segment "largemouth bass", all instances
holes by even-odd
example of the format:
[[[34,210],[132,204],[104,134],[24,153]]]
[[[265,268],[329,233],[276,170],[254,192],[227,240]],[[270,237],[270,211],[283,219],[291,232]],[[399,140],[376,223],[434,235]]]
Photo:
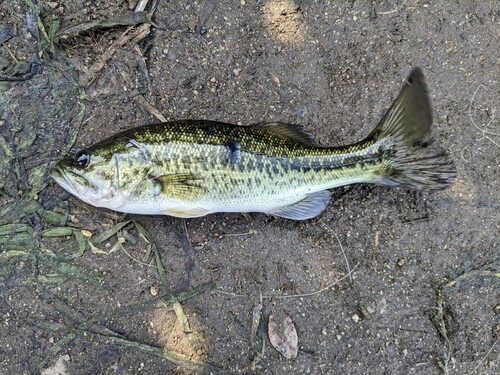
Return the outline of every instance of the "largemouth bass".
[[[449,186],[457,172],[447,155],[439,148],[432,145],[432,112],[423,73],[417,68],[412,71],[399,95],[380,122],[366,139],[351,145],[339,147],[324,147],[317,144],[312,134],[300,126],[281,123],[273,123],[245,126],[200,120],[187,120],[142,126],[125,131],[65,157],[50,173],[57,183],[72,194],[92,205],[127,213],[176,216],[186,218],[203,216],[215,212],[259,212],[295,220],[309,219],[321,214],[331,198],[328,189],[355,183],[372,183],[423,191],[441,190]]]

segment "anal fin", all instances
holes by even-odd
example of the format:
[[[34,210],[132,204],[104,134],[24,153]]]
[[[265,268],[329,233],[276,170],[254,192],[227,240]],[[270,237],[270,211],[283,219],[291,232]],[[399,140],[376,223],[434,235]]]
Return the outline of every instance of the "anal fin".
[[[280,207],[269,212],[266,212],[269,214],[293,220],[306,220],[317,216],[324,210],[330,201],[331,193],[327,190],[316,192],[308,195],[303,199],[293,204]]]

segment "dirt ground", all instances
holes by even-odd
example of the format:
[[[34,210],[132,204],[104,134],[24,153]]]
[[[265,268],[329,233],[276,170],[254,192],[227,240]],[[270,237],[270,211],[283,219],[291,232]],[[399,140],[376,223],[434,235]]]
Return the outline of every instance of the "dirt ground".
[[[498,124],[500,42],[498,1],[456,1],[452,2],[401,1],[185,0],[159,1],[152,18],[130,17],[137,0],[87,1],[0,1],[0,316],[0,374],[350,374],[500,374],[500,193],[499,184],[500,128]],[[450,189],[435,194],[417,193],[369,185],[356,185],[335,189],[330,206],[317,218],[299,223],[262,215],[219,214],[188,220],[166,217],[121,215],[88,206],[66,193],[48,178],[48,169],[74,145],[87,146],[120,130],[165,119],[200,118],[243,124],[277,121],[302,124],[313,132],[323,145],[338,145],[356,142],[368,134],[397,95],[409,71],[417,65],[424,70],[433,104],[436,139],[449,152],[458,169],[458,177]],[[298,333],[298,357],[288,360],[270,345],[266,326],[270,314],[290,316]],[[99,22],[112,18],[114,27]]]

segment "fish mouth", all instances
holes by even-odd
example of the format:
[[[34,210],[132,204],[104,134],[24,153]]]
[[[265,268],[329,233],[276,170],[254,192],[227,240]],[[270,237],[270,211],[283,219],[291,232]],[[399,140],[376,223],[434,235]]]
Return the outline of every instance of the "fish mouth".
[[[69,169],[65,168],[64,164],[62,165],[56,165],[50,172],[51,177],[55,180],[58,185],[71,194],[77,197],[88,204],[95,206],[103,206],[106,202],[115,198],[115,191],[101,192],[85,177]]]
[[[56,180],[56,181],[60,179],[64,179],[64,174],[61,170],[60,167],[56,166],[50,170],[50,176]]]
[[[87,188],[83,185],[74,182],[73,180],[82,179],[87,182],[87,180],[81,176],[76,174],[71,171],[66,170],[62,168],[58,165],[51,169],[50,174],[53,179],[64,189],[70,193],[79,197],[85,192],[81,190],[86,190]]]

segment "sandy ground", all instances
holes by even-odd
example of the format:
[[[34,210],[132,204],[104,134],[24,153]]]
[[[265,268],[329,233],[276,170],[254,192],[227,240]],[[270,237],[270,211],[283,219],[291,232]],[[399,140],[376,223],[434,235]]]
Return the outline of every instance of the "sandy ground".
[[[210,1],[160,1],[153,23],[85,30],[56,38],[56,20],[62,30],[77,23],[129,14],[137,1],[79,1],[42,2],[0,2],[0,35],[13,34],[0,45],[2,77],[15,74],[9,68],[38,58],[42,68],[31,64],[32,78],[16,82],[0,82],[1,209],[0,276],[0,374],[42,373],[47,374],[186,374],[194,373],[307,374],[500,374],[500,287],[499,92],[499,10],[497,2],[352,1],[232,0]],[[436,139],[450,154],[460,173],[451,189],[430,195],[361,184],[334,190],[331,204],[320,217],[300,223],[261,215],[219,214],[188,220],[165,217],[131,216],[126,218],[89,206],[66,194],[47,178],[47,169],[75,143],[79,146],[89,145],[120,130],[165,119],[200,118],[243,124],[277,121],[302,124],[313,132],[323,145],[344,145],[361,139],[371,131],[396,96],[412,66],[424,69],[433,104]],[[298,332],[298,357],[287,360],[270,345],[265,328],[270,314],[290,316]],[[130,219],[142,224],[157,248],[170,287],[162,279],[152,248],[132,222],[92,248],[87,244],[117,223]],[[63,214],[69,232],[48,237],[54,226],[41,211]],[[182,303],[183,293],[211,282],[208,290]],[[22,205],[34,198],[43,207],[31,210]],[[36,32],[36,14],[46,29]],[[82,250],[75,255],[69,243]],[[153,300],[167,293],[171,299]]]

